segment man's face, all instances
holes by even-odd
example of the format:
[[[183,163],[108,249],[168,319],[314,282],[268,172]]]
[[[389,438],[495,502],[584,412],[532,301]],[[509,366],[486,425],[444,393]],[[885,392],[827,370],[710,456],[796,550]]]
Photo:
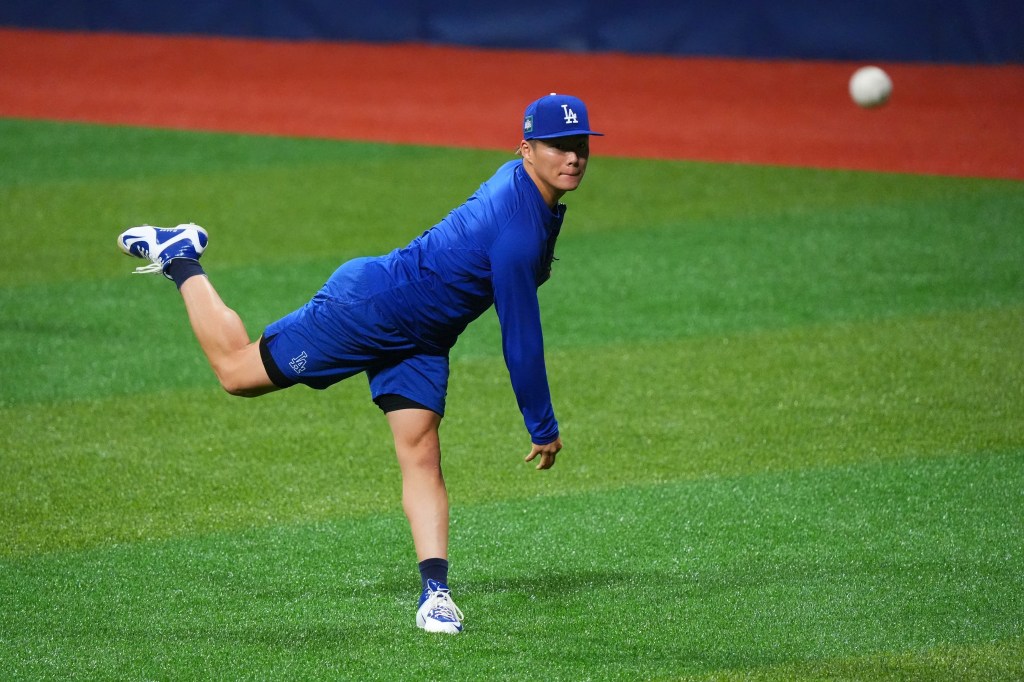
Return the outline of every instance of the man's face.
[[[536,140],[523,144],[521,149],[527,169],[550,206],[566,192],[574,190],[579,186],[585,173],[589,156],[589,136],[584,134],[543,140]]]

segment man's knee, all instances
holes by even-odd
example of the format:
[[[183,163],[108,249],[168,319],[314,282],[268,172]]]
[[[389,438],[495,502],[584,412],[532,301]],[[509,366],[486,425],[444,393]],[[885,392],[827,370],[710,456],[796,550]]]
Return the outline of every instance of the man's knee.
[[[269,378],[258,352],[254,353],[250,348],[232,357],[224,360],[214,367],[214,371],[223,389],[232,396],[243,397],[256,397],[279,389]]]
[[[260,396],[270,391],[268,390],[262,390],[258,388],[230,382],[221,379],[221,384],[224,390],[229,394],[236,397],[250,398]]]

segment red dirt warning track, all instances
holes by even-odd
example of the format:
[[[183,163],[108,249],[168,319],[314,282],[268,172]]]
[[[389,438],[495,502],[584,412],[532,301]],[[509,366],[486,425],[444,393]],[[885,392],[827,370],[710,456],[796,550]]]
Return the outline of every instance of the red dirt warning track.
[[[53,32],[0,29],[0,116],[281,135],[305,136],[511,150],[519,140],[518,121],[525,103],[552,90],[577,94],[590,104],[592,126],[608,134],[594,143],[595,154],[789,165],[1024,179],[1024,66],[985,67],[883,64],[895,81],[894,99],[882,110],[860,110],[848,100],[847,83],[856,63],[765,61],[489,50],[418,45],[389,45]]]

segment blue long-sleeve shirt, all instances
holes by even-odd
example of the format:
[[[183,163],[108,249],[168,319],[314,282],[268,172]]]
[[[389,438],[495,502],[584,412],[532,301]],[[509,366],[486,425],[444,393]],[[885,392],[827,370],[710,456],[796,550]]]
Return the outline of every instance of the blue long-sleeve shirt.
[[[426,352],[447,353],[467,325],[494,304],[501,329],[503,352],[516,398],[533,443],[541,445],[555,441],[559,432],[552,405],[546,372],[537,288],[549,278],[555,243],[564,218],[565,206],[560,204],[552,212],[524,168],[522,160],[513,160],[500,167],[467,201],[405,247],[372,261],[365,269],[375,304],[407,337]]]

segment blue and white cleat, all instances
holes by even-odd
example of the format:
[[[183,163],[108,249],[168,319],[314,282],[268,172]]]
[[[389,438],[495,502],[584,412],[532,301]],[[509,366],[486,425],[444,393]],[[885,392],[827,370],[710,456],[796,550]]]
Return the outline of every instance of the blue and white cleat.
[[[198,261],[208,244],[208,235],[202,227],[190,223],[171,228],[152,227],[147,225],[130,228],[119,235],[118,246],[127,255],[152,261],[149,265],[141,266],[134,271],[137,274],[162,273],[167,276],[166,269],[171,260],[182,258]]]
[[[450,590],[446,585],[437,581],[430,579],[420,597],[416,620],[417,626],[428,632],[454,634],[461,632],[463,615],[450,596]]]

